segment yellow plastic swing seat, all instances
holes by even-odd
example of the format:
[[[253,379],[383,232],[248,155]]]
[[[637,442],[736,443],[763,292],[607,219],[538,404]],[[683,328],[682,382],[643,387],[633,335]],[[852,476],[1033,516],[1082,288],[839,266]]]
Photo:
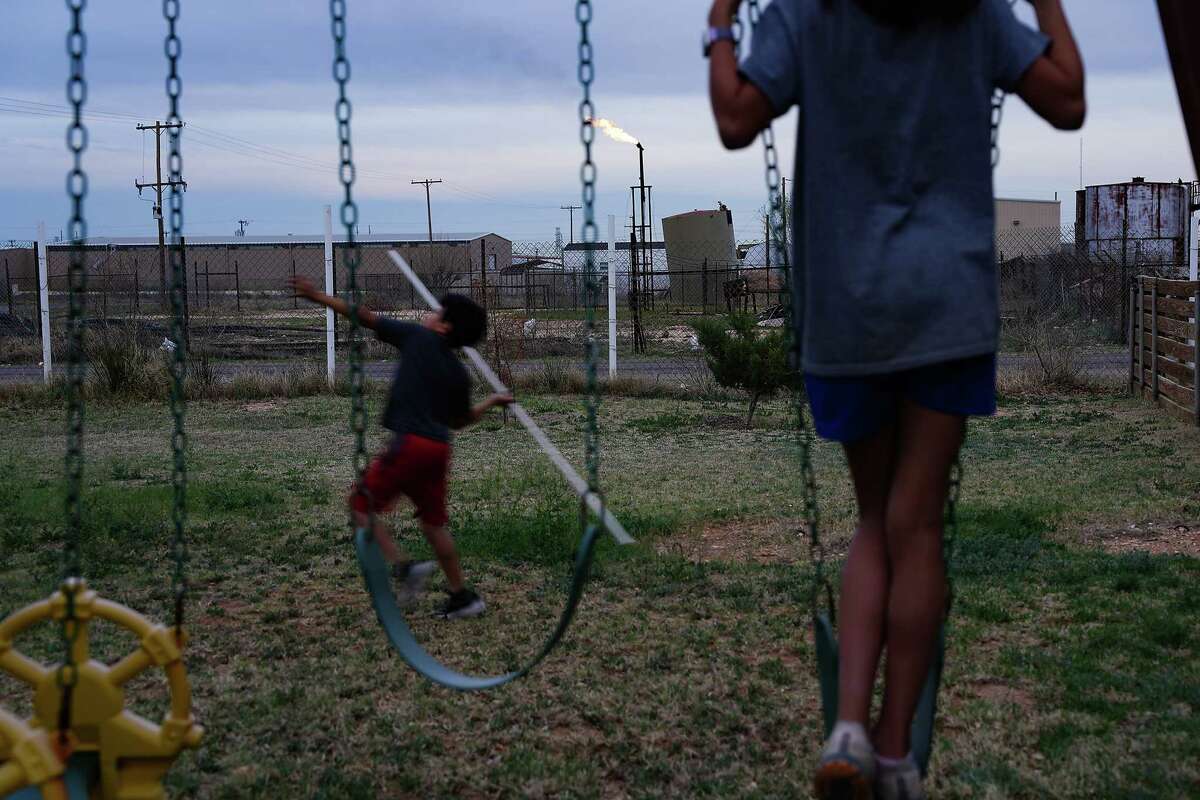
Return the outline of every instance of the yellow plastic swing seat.
[[[0,709],[0,799],[27,787],[39,787],[44,800],[68,798],[63,778],[79,774],[79,769],[67,770],[95,758],[99,771],[90,795],[101,800],[164,800],[163,777],[184,748],[197,748],[204,734],[191,715],[191,689],[182,659],[182,647],[173,630],[155,624],[125,606],[100,598],[82,579],[70,579],[50,598],[23,608],[0,623],[0,670],[33,688],[34,715],[27,725]],[[72,694],[68,754],[57,752],[59,710],[62,699],[58,666],[46,666],[18,651],[13,644],[17,636],[41,621],[61,622],[66,616],[68,591],[73,594],[78,630],[72,650],[78,674]],[[170,696],[170,708],[162,724],[155,724],[125,708],[125,684],[154,665],[164,669]],[[111,666],[90,658],[89,626],[92,619],[106,620],[130,631],[140,641],[140,647]]]

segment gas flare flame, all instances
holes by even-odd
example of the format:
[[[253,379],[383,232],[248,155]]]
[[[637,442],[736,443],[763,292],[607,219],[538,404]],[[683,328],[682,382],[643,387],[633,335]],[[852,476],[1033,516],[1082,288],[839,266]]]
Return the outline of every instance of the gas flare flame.
[[[639,140],[618,126],[610,120],[603,118],[593,118],[588,120],[589,123],[603,131],[607,136],[615,141],[626,144],[637,145]]]

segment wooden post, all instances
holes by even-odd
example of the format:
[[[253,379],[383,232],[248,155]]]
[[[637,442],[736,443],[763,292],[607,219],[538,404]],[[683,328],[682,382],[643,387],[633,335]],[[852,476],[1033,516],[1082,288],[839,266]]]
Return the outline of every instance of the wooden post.
[[[1195,424],[1200,428],[1200,281],[1193,285],[1193,327],[1192,331],[1193,345],[1193,412]]]
[[[1140,289],[1140,282],[1130,287],[1129,303],[1128,337],[1130,349],[1130,362],[1129,391],[1131,395],[1135,393],[1135,386],[1140,386],[1140,378],[1138,361],[1140,354],[1140,327],[1135,322],[1137,310],[1137,300]]]
[[[1158,277],[1151,278],[1151,340],[1152,344],[1151,351],[1152,395],[1154,402],[1158,403],[1159,391],[1158,356],[1158,324],[1157,311],[1158,289]]]
[[[1146,385],[1145,379],[1146,357],[1147,346],[1145,340],[1147,331],[1145,324],[1145,318],[1147,314],[1145,299],[1145,293],[1146,289],[1144,277],[1140,275],[1137,279],[1138,283],[1138,319],[1139,335],[1138,339],[1139,355],[1139,385],[1143,398]]]

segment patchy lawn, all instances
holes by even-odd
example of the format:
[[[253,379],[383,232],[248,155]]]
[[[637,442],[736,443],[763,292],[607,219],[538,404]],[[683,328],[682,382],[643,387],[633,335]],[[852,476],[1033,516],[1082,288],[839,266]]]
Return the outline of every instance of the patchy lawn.
[[[750,431],[742,429],[743,406],[678,400],[609,399],[603,409],[604,470],[609,502],[641,543],[627,549],[604,543],[576,623],[557,652],[529,678],[496,692],[464,696],[425,684],[389,651],[358,578],[342,504],[351,462],[345,399],[317,397],[249,403],[201,403],[192,405],[190,666],[198,712],[209,733],[201,750],[184,756],[170,779],[173,795],[191,797],[803,797],[820,743],[818,699],[807,619],[808,548],[799,540],[795,451],[783,403],[768,404]],[[1005,401],[1000,417],[973,425],[965,461],[963,532],[954,566],[958,591],[930,789],[944,798],[1200,796],[1200,631],[1196,587],[1200,577],[1200,435],[1122,396],[1080,396]],[[537,648],[561,609],[577,527],[577,505],[519,427],[494,418],[458,439],[451,513],[468,574],[490,603],[484,619],[447,625],[418,610],[413,627],[433,652],[461,669],[506,670]],[[99,592],[160,618],[168,617],[166,534],[170,496],[167,411],[158,405],[96,405],[88,415],[86,574]],[[0,614],[54,589],[60,528],[61,410],[15,404],[0,408]],[[843,555],[853,525],[850,489],[837,448],[821,444],[816,461],[831,558]],[[537,396],[526,404],[568,456],[580,461],[582,412],[576,398]],[[160,717],[163,686],[145,677],[129,688],[135,707]],[[30,700],[15,683],[0,678],[0,703],[26,714]],[[96,635],[96,652],[114,658],[133,643],[103,629]],[[48,658],[56,651],[55,630],[43,630],[21,645]],[[408,513],[394,518],[418,553],[424,550]]]

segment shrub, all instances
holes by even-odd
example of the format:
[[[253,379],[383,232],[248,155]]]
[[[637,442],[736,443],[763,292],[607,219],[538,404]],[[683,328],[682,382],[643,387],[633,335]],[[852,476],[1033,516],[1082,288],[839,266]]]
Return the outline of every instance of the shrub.
[[[795,386],[795,380],[788,364],[788,348],[786,334],[782,329],[759,328],[753,315],[735,313],[724,319],[703,319],[693,324],[708,365],[716,382],[723,387],[744,391],[751,395],[746,426],[752,425],[754,414],[760,401],[773,396],[783,389]]]
[[[166,359],[163,354],[146,342],[139,326],[106,324],[98,328],[89,328],[85,333],[83,347],[99,394],[115,397],[145,400],[163,397],[167,391]]]

